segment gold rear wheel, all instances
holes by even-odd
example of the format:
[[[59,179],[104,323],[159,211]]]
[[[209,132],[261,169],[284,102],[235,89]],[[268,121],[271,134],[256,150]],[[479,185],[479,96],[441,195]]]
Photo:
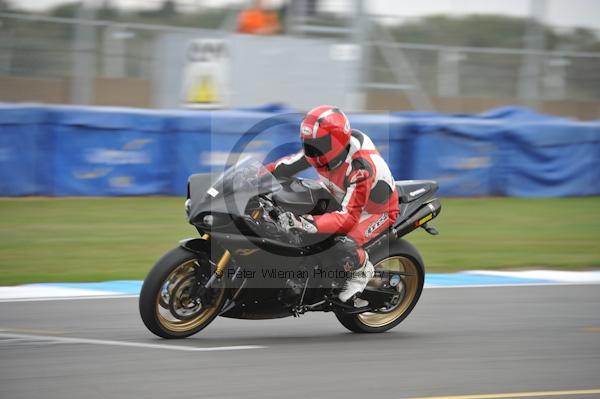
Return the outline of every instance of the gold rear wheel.
[[[419,288],[419,280],[418,269],[414,262],[406,257],[396,256],[385,259],[375,265],[376,276],[387,275],[395,275],[400,276],[399,280],[394,287],[398,293],[393,304],[388,308],[383,308],[377,312],[370,312],[359,314],[358,317],[365,325],[375,328],[382,327],[394,322],[401,317],[410,307],[414,300]],[[381,278],[377,277],[368,282],[370,286],[379,287],[384,283]]]
[[[348,313],[341,311],[334,312],[337,318],[348,330],[360,333],[374,333],[387,331],[402,322],[413,310],[420,297],[424,282],[424,267],[420,254],[408,241],[401,239],[389,241],[388,246],[379,248],[369,255],[372,260],[376,272],[374,277],[370,280],[363,297],[368,298],[369,302],[379,307],[377,310],[358,314]]]

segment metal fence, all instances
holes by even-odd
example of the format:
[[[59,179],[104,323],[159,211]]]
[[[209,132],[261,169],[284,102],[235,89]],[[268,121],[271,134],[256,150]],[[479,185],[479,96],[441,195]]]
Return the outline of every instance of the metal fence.
[[[147,79],[151,78],[149,65],[152,61],[154,56],[152,45],[153,40],[158,31],[137,28],[119,24],[112,24],[95,21],[79,21],[61,18],[1,15],[2,20],[0,40],[2,52],[0,64],[0,72],[5,75],[29,77],[43,77],[70,78],[73,73],[73,65],[77,57],[82,55],[92,56],[95,61],[92,66],[97,76],[111,76],[140,78]]]
[[[351,23],[336,36],[326,39],[341,43],[351,43],[362,51],[356,61],[363,73],[355,75],[361,80],[352,86],[365,93],[372,91],[400,93],[407,97],[414,109],[434,109],[435,105],[431,98],[475,97],[492,98],[509,101],[531,100],[527,88],[534,88],[539,101],[583,101],[600,102],[600,53],[469,47],[458,47],[396,42],[385,24],[376,23],[376,17],[367,18],[365,33],[356,33],[361,24]],[[158,67],[164,56],[157,45],[161,37],[174,33],[184,33],[190,36],[202,36],[208,32],[199,29],[104,21],[85,18],[59,18],[33,14],[0,13],[0,77],[59,79],[67,83],[67,103],[94,103],[89,97],[89,87],[93,79],[132,79],[146,82],[152,88],[162,77]],[[286,70],[275,65],[269,72],[286,76]],[[316,68],[313,73],[315,79],[324,79]],[[148,107],[157,104],[156,97],[147,101]],[[293,106],[293,99],[279,97],[278,101],[288,101]],[[290,30],[290,34],[300,35],[304,32]],[[160,96],[156,89],[150,96]],[[220,32],[225,37],[232,32]],[[298,91],[303,89],[298,82]],[[524,79],[530,83],[524,86]]]
[[[515,49],[462,47],[454,47],[372,41],[368,43],[372,57],[369,79],[382,85],[387,84],[392,91],[399,82],[398,64],[388,64],[385,53],[402,53],[421,83],[421,87],[431,96],[469,96],[507,98],[518,98],[523,66],[523,59],[528,55],[534,55],[539,58],[539,73],[532,77],[541,86],[541,99],[552,100],[600,101],[600,54],[592,53],[549,51],[531,52]]]

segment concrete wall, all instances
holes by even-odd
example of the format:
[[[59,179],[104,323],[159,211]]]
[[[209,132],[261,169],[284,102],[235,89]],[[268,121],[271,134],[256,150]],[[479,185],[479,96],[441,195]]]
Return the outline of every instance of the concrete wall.
[[[121,106],[147,108],[152,107],[152,82],[149,80],[125,78],[96,78],[94,86],[95,95],[94,96],[94,105],[100,105]]]
[[[69,79],[40,79],[34,78],[0,77],[0,102],[37,102],[55,104],[69,104]],[[151,108],[153,104],[153,89],[151,80],[135,79],[97,78],[94,83],[94,105],[100,105]],[[520,104],[518,100],[513,98],[444,97],[433,97],[432,101],[438,111],[452,113],[477,113],[499,106]],[[568,101],[544,101],[541,111],[548,114],[575,118],[583,120],[600,120],[600,102]],[[366,93],[367,110],[371,111],[412,110],[409,100],[401,93],[372,90]]]
[[[38,102],[56,104],[61,104],[68,103],[68,99],[69,83],[67,79],[49,79],[10,77],[0,77],[0,101],[5,102]]]
[[[70,104],[69,79],[0,77],[0,102],[36,102],[54,104]],[[123,106],[130,107],[149,108],[152,104],[152,84],[150,80],[134,79],[96,78],[94,82],[94,90],[93,105]]]
[[[430,97],[437,111],[451,113],[463,113],[470,114],[482,112],[493,108],[508,105],[520,105],[519,100],[514,98],[495,98],[473,97]],[[583,120],[596,120],[600,119],[600,102],[584,101],[543,101],[542,104],[541,112],[553,115],[576,118]],[[366,93],[367,102],[367,111],[413,110],[410,103],[406,97],[401,93],[385,91],[370,91]]]

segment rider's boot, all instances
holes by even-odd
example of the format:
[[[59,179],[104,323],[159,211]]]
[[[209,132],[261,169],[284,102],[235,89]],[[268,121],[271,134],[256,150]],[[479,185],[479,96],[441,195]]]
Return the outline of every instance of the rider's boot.
[[[343,302],[346,302],[355,295],[361,293],[366,287],[368,282],[374,275],[374,268],[368,257],[363,266],[353,272],[351,278],[346,281],[342,290],[337,297]],[[357,297],[354,302],[354,306],[359,307],[367,306],[368,302]]]

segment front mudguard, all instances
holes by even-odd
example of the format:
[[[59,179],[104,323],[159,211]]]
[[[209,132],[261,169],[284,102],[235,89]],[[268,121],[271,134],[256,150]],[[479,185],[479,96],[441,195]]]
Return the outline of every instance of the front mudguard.
[[[179,244],[180,247],[190,252],[197,254],[207,254],[210,258],[211,254],[211,244],[209,240],[202,238],[188,238],[180,241]]]

